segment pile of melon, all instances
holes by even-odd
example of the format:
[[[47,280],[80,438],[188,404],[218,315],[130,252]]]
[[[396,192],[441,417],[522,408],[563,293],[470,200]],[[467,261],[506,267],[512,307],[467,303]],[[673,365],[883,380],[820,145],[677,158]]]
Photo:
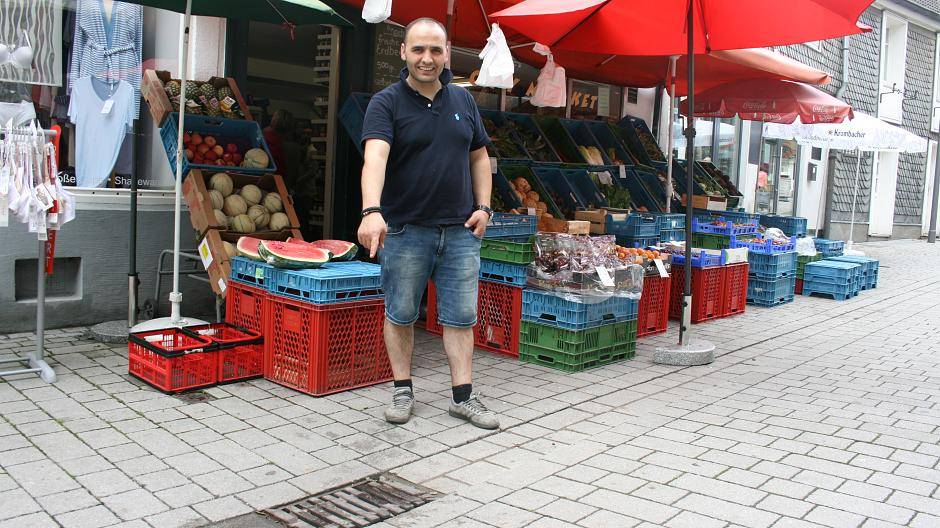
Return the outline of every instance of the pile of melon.
[[[291,227],[289,219],[284,212],[282,198],[277,192],[267,192],[252,183],[235,190],[232,178],[226,173],[221,172],[215,174],[210,178],[208,187],[214,215],[217,223],[232,231],[240,233],[253,233],[259,231],[277,231]]]

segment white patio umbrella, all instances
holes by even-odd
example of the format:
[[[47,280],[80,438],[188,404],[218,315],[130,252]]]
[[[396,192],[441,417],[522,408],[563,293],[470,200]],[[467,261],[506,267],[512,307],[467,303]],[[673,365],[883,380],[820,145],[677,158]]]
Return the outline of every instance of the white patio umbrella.
[[[904,129],[864,113],[855,111],[855,118],[836,124],[803,124],[798,120],[791,124],[764,123],[762,137],[791,140],[795,140],[798,144],[814,147],[856,151],[856,170],[851,214],[849,239],[847,243],[847,251],[851,250],[854,229],[855,209],[857,198],[861,155],[863,151],[887,151],[913,153],[926,152],[928,148],[928,140]]]

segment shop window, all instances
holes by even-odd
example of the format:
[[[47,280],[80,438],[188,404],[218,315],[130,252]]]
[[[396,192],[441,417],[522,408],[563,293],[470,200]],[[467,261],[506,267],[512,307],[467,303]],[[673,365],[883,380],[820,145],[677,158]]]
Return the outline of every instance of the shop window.
[[[740,126],[740,120],[735,118],[728,119],[719,119],[717,124],[718,132],[717,145],[718,149],[713,158],[713,163],[725,174],[733,180],[736,176],[737,162],[739,154],[738,133],[738,129]]]
[[[886,12],[883,15],[880,63],[880,87],[878,117],[891,122],[900,123],[902,119],[902,109],[906,60],[907,30],[907,22]]]

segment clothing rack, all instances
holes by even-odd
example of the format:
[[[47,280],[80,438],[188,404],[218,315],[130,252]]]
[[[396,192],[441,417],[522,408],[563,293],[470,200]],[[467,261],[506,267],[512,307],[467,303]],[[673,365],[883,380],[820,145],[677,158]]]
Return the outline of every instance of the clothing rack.
[[[4,371],[0,371],[0,377],[10,376],[22,374],[35,373],[44,381],[50,384],[56,382],[56,375],[54,371],[44,359],[44,312],[46,276],[46,262],[47,242],[39,239],[38,243],[37,276],[37,314],[36,345],[34,351],[26,357],[22,357],[0,360],[0,364],[27,364],[22,368]],[[59,130],[41,130],[44,136],[52,139],[55,146],[56,156],[58,156],[58,144]],[[11,133],[16,136],[34,136],[39,132],[15,127]],[[6,132],[0,132],[0,138],[6,135]]]

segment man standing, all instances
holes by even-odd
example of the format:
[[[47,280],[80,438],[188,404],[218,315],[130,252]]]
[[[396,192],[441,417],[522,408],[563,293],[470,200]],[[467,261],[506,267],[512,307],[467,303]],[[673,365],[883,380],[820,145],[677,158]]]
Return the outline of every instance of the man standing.
[[[373,257],[379,253],[386,301],[384,335],[395,381],[391,405],[384,411],[387,422],[403,424],[409,420],[414,402],[411,372],[413,345],[413,324],[419,316],[419,307],[428,279],[435,281],[444,345],[451,371],[453,394],[448,413],[483,428],[498,429],[498,419],[472,390],[473,327],[476,321],[480,245],[491,213],[490,202],[492,179],[486,145],[490,142],[473,98],[465,89],[450,84],[453,74],[445,66],[449,58],[446,29],[436,19],[420,18],[407,25],[400,54],[407,66],[401,70],[401,81],[372,96],[363,124],[364,164],[362,175],[363,211],[357,238]]]

